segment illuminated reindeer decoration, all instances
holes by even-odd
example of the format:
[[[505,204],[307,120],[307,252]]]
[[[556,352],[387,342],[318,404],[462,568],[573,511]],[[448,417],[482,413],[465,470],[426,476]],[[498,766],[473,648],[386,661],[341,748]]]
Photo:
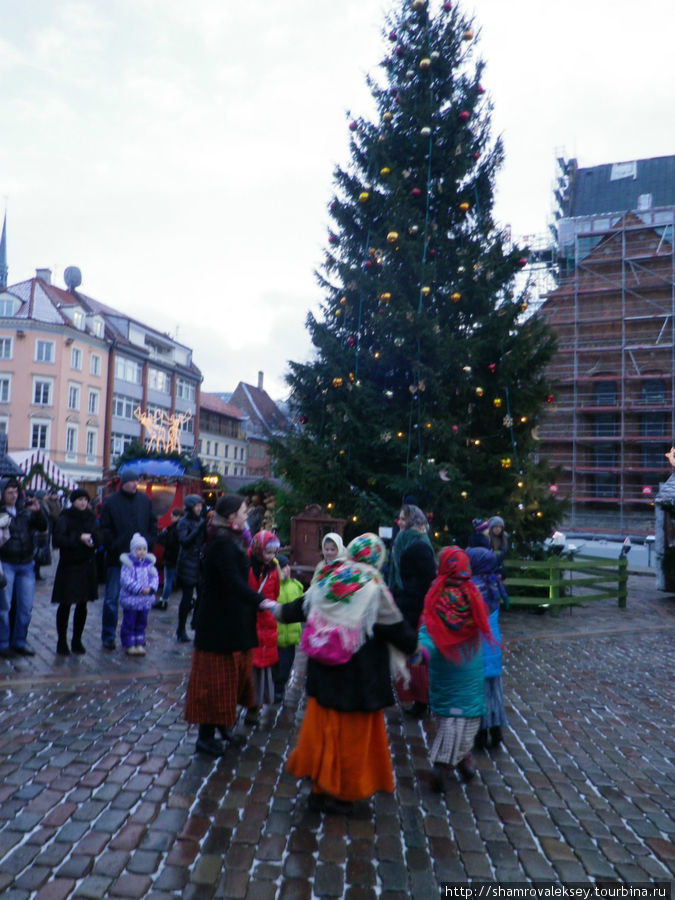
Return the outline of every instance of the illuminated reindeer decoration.
[[[154,451],[161,453],[181,452],[180,431],[184,424],[192,418],[191,411],[170,415],[163,410],[156,409],[152,412],[137,407],[134,411],[134,416],[145,430],[147,437],[147,443],[146,448],[148,452]]]

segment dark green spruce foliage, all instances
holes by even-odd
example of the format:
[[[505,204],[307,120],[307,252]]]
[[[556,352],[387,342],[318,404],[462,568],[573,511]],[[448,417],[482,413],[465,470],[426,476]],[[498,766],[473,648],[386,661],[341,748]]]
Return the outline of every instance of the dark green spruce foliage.
[[[312,362],[290,364],[291,403],[295,423],[293,433],[273,447],[279,472],[292,484],[299,504],[318,503],[349,520],[346,536],[390,523],[404,496],[412,494],[431,517],[432,532],[440,543],[465,542],[472,517],[499,513],[521,541],[547,535],[559,509],[548,488],[555,476],[536,461],[536,417],[551,391],[543,375],[554,341],[541,322],[526,314],[526,293],[515,294],[514,279],[523,264],[523,249],[513,246],[493,220],[494,177],[503,159],[502,141],[490,139],[490,104],[481,84],[482,62],[474,60],[473,25],[454,7],[432,14],[427,4],[405,2],[387,21],[383,78],[368,81],[379,115],[351,122],[351,164],[336,171],[326,258],[317,277],[324,296],[320,318],[310,314],[306,322],[316,351]]]

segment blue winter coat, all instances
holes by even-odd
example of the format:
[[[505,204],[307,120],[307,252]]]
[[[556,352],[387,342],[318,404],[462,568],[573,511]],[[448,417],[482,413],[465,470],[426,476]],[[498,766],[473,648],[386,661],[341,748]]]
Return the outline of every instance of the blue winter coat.
[[[444,717],[474,718],[481,717],[485,712],[483,663],[481,647],[466,663],[456,664],[448,661],[436,648],[424,625],[421,625],[418,635],[419,642],[429,653],[429,706],[433,714]]]

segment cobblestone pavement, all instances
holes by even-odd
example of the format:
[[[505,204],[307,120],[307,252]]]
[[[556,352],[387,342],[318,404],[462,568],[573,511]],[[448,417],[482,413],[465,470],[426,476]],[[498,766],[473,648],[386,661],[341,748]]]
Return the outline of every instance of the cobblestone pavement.
[[[672,881],[675,870],[674,662],[675,598],[655,592],[653,577],[630,577],[627,610],[605,600],[553,616],[515,610],[503,615],[504,691],[510,722],[503,749],[477,756],[478,774],[472,784],[451,783],[443,796],[431,792],[427,754],[434,723],[410,721],[395,707],[386,713],[397,784],[394,796],[379,795],[353,817],[325,816],[307,810],[308,785],[290,777],[282,770],[302,712],[301,665],[296,668],[284,705],[267,709],[254,729],[238,725],[247,742],[218,761],[194,755],[195,728],[188,729],[181,717],[191,647],[174,642],[177,594],[168,612],[151,612],[147,658],[131,658],[99,647],[101,602],[90,605],[85,657],[56,657],[50,569],[46,581],[39,585],[29,637],[37,656],[0,661],[0,891],[4,900],[77,897],[290,898],[335,897],[432,898],[443,881]]]

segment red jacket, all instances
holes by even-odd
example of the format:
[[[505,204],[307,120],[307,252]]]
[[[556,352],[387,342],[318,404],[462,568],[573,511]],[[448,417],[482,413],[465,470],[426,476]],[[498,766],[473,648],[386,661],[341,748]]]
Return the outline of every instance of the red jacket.
[[[256,629],[258,645],[253,651],[253,667],[264,668],[273,665],[278,661],[277,636],[277,626],[275,618],[269,610],[257,611],[256,618]],[[250,587],[263,595],[266,599],[277,600],[280,588],[280,582],[277,564],[275,560],[267,570],[263,570],[258,577],[254,572],[253,568],[249,568],[249,583]]]

